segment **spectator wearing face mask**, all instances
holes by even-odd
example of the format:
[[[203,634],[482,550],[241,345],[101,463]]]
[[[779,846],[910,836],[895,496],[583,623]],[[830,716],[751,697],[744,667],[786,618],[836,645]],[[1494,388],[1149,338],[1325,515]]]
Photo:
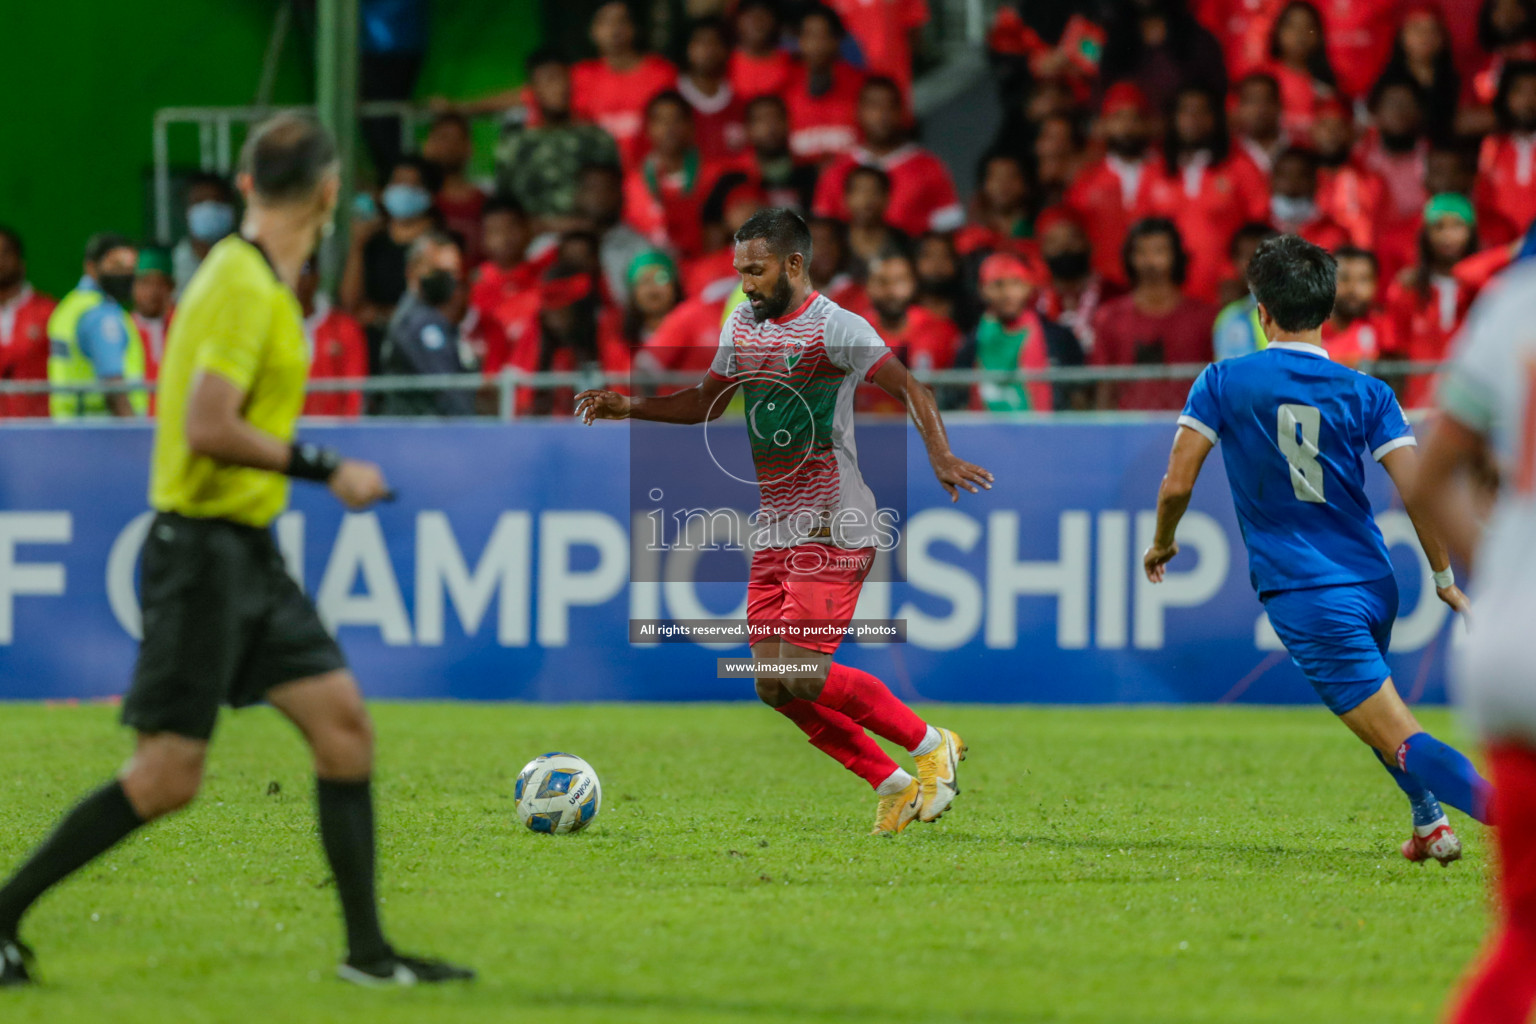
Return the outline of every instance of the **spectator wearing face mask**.
[[[995,253],[981,263],[978,278],[985,311],[969,343],[956,362],[957,366],[996,371],[1041,371],[1051,367],[1083,365],[1083,350],[1071,331],[1042,317],[1036,307],[1036,293],[1041,283],[1033,270],[1012,253]],[[1043,412],[1086,405],[1077,388],[1037,381],[1026,383],[985,382],[974,386],[971,408],[999,412]]]
[[[1348,232],[1321,209],[1317,201],[1319,170],[1315,155],[1306,149],[1292,148],[1282,152],[1276,159],[1271,180],[1271,222],[1281,234],[1295,234],[1328,251],[1347,245],[1350,240]]]
[[[1064,205],[1088,227],[1095,272],[1106,281],[1123,285],[1124,275],[1120,252],[1133,218],[1133,210],[1146,169],[1153,160],[1151,110],[1140,90],[1130,83],[1119,83],[1108,90],[1101,105],[1097,131],[1106,149],[1102,158],[1084,168],[1067,191]]]
[[[433,202],[436,168],[419,158],[407,157],[394,167],[381,194],[382,215],[352,221],[351,244],[339,289],[340,304],[363,324],[369,335],[375,365],[385,326],[407,287],[407,253],[413,243],[433,229],[437,217]]]
[[[472,264],[481,259],[480,218],[486,199],[485,193],[468,178],[467,173],[473,150],[468,120],[462,114],[442,113],[434,117],[427,136],[422,144],[421,157],[436,169],[438,182],[433,202],[441,216],[443,226],[464,240],[466,259]]]
[[[1080,217],[1065,207],[1055,206],[1042,211],[1035,224],[1039,250],[1048,278],[1039,291],[1036,307],[1045,318],[1059,323],[1073,332],[1086,352],[1091,352],[1094,344],[1093,324],[1097,311],[1103,302],[1117,294],[1117,290],[1093,269],[1088,228]]]
[[[1493,108],[1501,130],[1487,137],[1482,145],[1478,178],[1473,197],[1480,216],[1486,211],[1503,217],[1523,229],[1536,219],[1536,62],[1510,63],[1504,70]]]
[[[161,247],[144,246],[139,251],[133,290],[132,318],[145,347],[146,379],[157,380],[159,368],[164,358],[165,340],[174,309],[173,295],[175,282],[171,272],[172,263],[170,254]]]
[[[410,245],[407,274],[408,286],[390,320],[380,355],[380,372],[385,375],[430,375],[463,373],[473,368],[461,346],[458,324],[461,314],[462,254],[458,243],[449,235],[433,230],[418,237]],[[461,416],[473,413],[473,392],[455,389],[436,391],[387,392],[380,398],[379,413],[388,416]]]
[[[50,341],[48,380],[56,386],[144,381],[146,373],[146,358],[142,340],[130,315],[137,258],[137,248],[124,237],[108,232],[92,236],[85,248],[84,274],[75,288],[62,299],[50,317],[47,329]],[[129,417],[144,415],[149,407],[146,393],[140,390],[107,394],[50,394],[50,412],[55,420],[102,416]]]
[[[24,243],[18,232],[8,226],[0,226],[0,381],[45,381],[48,376],[49,343],[47,325],[56,304],[52,298],[35,290],[27,280]],[[0,418],[23,417],[45,417],[50,413],[47,394],[0,396]]]
[[[319,288],[319,276],[315,261],[311,259],[305,263],[295,287],[295,294],[301,306],[304,334],[310,357],[309,380],[360,378],[368,376],[368,356],[366,340],[361,327],[351,316],[336,308]],[[311,389],[305,402],[303,415],[354,418],[362,414],[363,396],[360,391],[320,391]]]
[[[178,301],[183,290],[213,244],[234,231],[237,225],[237,217],[234,192],[224,178],[208,172],[199,172],[189,177],[185,195],[186,217],[188,232],[174,247],[172,253],[172,277],[177,283],[175,297]]]

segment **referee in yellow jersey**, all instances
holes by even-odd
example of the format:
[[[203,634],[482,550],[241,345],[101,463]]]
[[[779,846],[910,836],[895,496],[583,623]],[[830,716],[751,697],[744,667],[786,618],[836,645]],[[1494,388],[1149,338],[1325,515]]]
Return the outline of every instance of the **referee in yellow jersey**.
[[[268,527],[288,503],[288,477],[323,483],[350,509],[362,509],[390,495],[378,467],[294,440],[309,368],[301,311],[292,289],[303,265],[332,221],[339,190],[337,151],[328,133],[308,118],[283,114],[255,128],[244,146],[239,184],[248,205],[242,230],[215,245],[191,280],[177,309],[159,379],[159,409],[149,492],[156,514],[142,555],[143,639],[133,681],[122,708],[123,721],[138,732],[135,753],[117,778],[84,799],[0,889],[0,986],[30,982],[31,953],[17,938],[22,915],[44,892],[148,822],[186,806],[199,790],[208,746],[221,705],[244,706],[266,701],[294,722],[314,752],[319,830],[341,902],[349,949],[339,975],[362,985],[403,985],[471,978],[468,969],[396,952],[383,936],[375,900],[375,828],[370,785],[373,751],[371,724],[355,680],[312,604],[288,575]]]

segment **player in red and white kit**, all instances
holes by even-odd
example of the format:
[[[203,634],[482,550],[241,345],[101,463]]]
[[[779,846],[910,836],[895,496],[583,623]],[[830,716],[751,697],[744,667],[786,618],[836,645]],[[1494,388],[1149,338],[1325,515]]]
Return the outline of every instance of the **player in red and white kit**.
[[[1475,568],[1475,610],[1455,675],[1455,694],[1484,743],[1493,783],[1491,818],[1499,851],[1501,910],[1499,926],[1449,1020],[1454,1024],[1525,1024],[1536,1001],[1536,819],[1536,655],[1531,626],[1536,620],[1536,331],[1536,264],[1510,269],[1474,307],[1438,394],[1442,416],[1424,448],[1417,489],[1453,555]]]
[[[697,425],[718,417],[738,387],[744,394],[762,506],[751,519],[758,529],[747,597],[753,657],[766,671],[755,680],[758,696],[803,729],[813,744],[868,782],[879,795],[874,835],[898,834],[914,820],[936,821],[957,795],[956,773],[967,747],[954,732],[927,724],[872,674],[831,662],[884,532],[872,493],[859,472],[853,434],[853,396],[860,382],[872,382],[903,402],[927,448],[935,475],[954,501],[962,490],[989,489],[993,475],[953,454],[931,393],[915,381],[867,322],[813,290],[808,273],[812,248],[809,228],[794,211],[777,207],[754,214],[736,234],[735,264],[746,298],[725,321],[710,374],[697,386],[665,397],[632,399],[611,391],[593,390],[577,395],[577,412],[586,421],[630,418]],[[912,752],[919,770],[915,779],[890,758],[865,729]],[[827,639],[812,639],[796,628],[794,643],[785,637],[794,622],[837,627]],[[805,666],[798,674],[770,671],[777,662]]]

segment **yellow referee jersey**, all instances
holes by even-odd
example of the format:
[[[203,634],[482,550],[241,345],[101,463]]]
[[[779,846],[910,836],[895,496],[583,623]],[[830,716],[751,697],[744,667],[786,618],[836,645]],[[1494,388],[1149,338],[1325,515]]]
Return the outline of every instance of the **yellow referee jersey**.
[[[309,360],[298,300],[278,279],[261,250],[236,234],[216,243],[193,276],[177,306],[165,343],[165,355],[158,378],[157,424],[150,479],[150,502],[155,509],[198,518],[219,518],[263,528],[285,509],[289,480],[281,474],[225,464],[189,451],[184,420],[193,383],[201,372],[218,374],[248,394],[242,415],[254,427],[290,442],[304,402]]]

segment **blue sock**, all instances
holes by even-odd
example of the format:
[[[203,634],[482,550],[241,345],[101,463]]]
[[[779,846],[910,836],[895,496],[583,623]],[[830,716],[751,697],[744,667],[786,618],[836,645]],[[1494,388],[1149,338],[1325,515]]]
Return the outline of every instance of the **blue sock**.
[[[1397,751],[1399,767],[1415,777],[1448,804],[1486,825],[1491,788],[1464,755],[1425,732],[1418,732],[1404,741]]]
[[[1399,768],[1378,751],[1372,751],[1410,801],[1414,826],[1427,826],[1439,820],[1445,815],[1437,799],[1416,777]]]

